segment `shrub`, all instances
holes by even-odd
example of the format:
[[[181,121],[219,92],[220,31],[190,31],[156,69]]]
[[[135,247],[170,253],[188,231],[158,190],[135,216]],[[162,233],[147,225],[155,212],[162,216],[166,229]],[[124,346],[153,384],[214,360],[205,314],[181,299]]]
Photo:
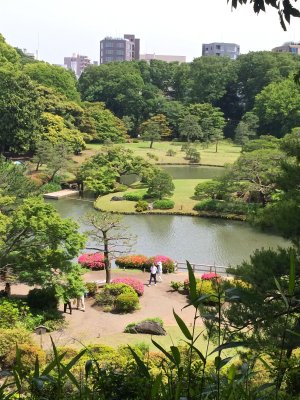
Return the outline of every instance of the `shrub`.
[[[56,296],[55,290],[52,286],[48,288],[38,289],[36,288],[29,291],[27,298],[28,304],[30,308],[43,310],[46,309],[57,309],[58,305],[58,300]]]
[[[39,188],[39,192],[42,194],[54,192],[60,191],[61,189],[61,185],[58,183],[52,182],[50,182],[43,185]]]
[[[124,293],[117,296],[115,302],[115,307],[117,311],[122,312],[131,312],[139,308],[139,301],[138,296],[135,292],[133,293]]]
[[[112,283],[123,283],[133,288],[138,295],[138,296],[142,296],[144,292],[144,286],[143,282],[138,279],[134,278],[127,277],[125,278],[119,278],[113,279]]]
[[[137,138],[133,138],[132,141],[134,143],[139,143],[139,139]]]
[[[19,302],[13,301],[6,299],[1,299],[0,304],[1,327],[2,328],[10,328],[15,327],[18,322],[20,319],[20,317]]]
[[[253,211],[257,209],[257,205],[253,204],[245,203],[240,201],[232,202],[227,202],[219,200],[210,199],[206,199],[196,204],[193,209],[196,211],[208,211],[222,213],[228,213],[240,215],[246,215],[249,211]]]
[[[147,152],[146,154],[149,158],[154,160],[157,161],[159,160],[159,157],[152,153]]]
[[[182,152],[186,152],[191,146],[192,145],[188,142],[187,142],[183,144],[182,143],[181,150]]]
[[[15,350],[16,348],[16,344],[20,345],[23,344],[27,344],[32,345],[33,342],[31,337],[31,333],[26,330],[27,329],[21,328],[16,328],[8,329],[0,328],[0,360],[1,360],[12,350],[16,351]]]
[[[174,272],[174,261],[170,258],[166,256],[162,255],[156,255],[156,256],[149,258],[148,262],[149,268],[154,262],[155,266],[160,260],[162,263],[163,273],[167,273]]]
[[[104,259],[104,255],[105,254],[97,252],[99,253],[85,253],[79,256],[78,261],[78,263],[84,267],[91,268],[89,269],[96,270],[103,270],[105,267]]]
[[[135,293],[135,291],[133,288],[126,284],[122,283],[112,283],[106,285],[103,290],[106,294],[114,296],[117,296],[121,294],[128,293]]]
[[[106,307],[102,310],[110,312],[113,308],[117,311],[122,312],[133,311],[132,307],[134,306],[134,307],[138,307],[139,302],[137,293],[135,291],[132,287],[126,284],[122,283],[112,283],[106,285],[99,294],[96,295],[96,304]],[[129,295],[129,300],[127,301],[125,296],[124,305],[121,304],[123,297],[121,299],[118,303],[117,300],[121,295]],[[137,299],[137,306],[135,300],[130,301],[133,297]]]
[[[23,343],[25,344],[18,344],[18,348],[20,352],[20,357],[22,365],[28,373],[32,368],[35,363],[37,356],[41,366],[45,364],[46,358],[46,353],[35,344]],[[16,348],[11,348],[9,352],[5,356],[3,360],[3,365],[9,368],[15,364],[16,360]]]
[[[221,276],[216,273],[212,272],[208,273],[205,273],[201,275],[201,279],[204,280],[208,280],[217,279],[221,278],[219,277]]]
[[[217,297],[217,293],[212,280],[202,280],[199,282],[197,282],[196,288],[198,296],[209,295],[209,297],[203,301],[204,304],[208,304],[215,303],[218,301]]]
[[[130,201],[138,201],[143,199],[144,194],[145,193],[136,191],[137,192],[129,192],[124,194],[123,197],[125,200]]]
[[[148,257],[147,257],[143,255],[129,255],[127,256],[123,256],[119,257],[115,260],[115,264],[120,268],[126,268],[131,269],[135,268],[137,269],[141,269],[149,267],[150,269],[149,264]]]
[[[176,151],[173,149],[168,149],[166,153],[167,156],[175,156],[176,155]]]
[[[196,198],[200,200],[206,198],[218,199],[222,199],[225,193],[221,183],[217,181],[205,181],[207,182],[202,182],[196,185],[194,194]]]
[[[184,284],[181,282],[179,282],[171,281],[170,285],[171,287],[174,291],[178,291],[183,288]]]
[[[97,294],[96,293],[95,300],[96,304],[100,306],[114,306],[115,296],[111,295],[108,294],[103,291]]]
[[[175,204],[174,201],[167,199],[163,199],[161,200],[156,200],[153,204],[153,208],[156,209],[173,209]]]
[[[115,185],[113,191],[114,192],[126,192],[124,191],[128,190],[128,186],[123,184],[115,183]]]
[[[135,208],[136,212],[142,212],[147,210],[148,208],[148,202],[144,200],[140,200],[136,203]]]
[[[86,288],[88,292],[88,295],[94,297],[97,292],[97,286],[96,282],[87,282],[86,284]]]

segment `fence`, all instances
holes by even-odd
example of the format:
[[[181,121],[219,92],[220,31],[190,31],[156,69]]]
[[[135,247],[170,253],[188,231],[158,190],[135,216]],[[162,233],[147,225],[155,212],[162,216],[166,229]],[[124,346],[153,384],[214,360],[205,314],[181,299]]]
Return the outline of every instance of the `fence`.
[[[211,265],[207,264],[200,264],[190,263],[192,267],[194,272],[205,273],[214,272],[218,274],[223,275],[229,276],[229,275],[226,270],[228,268],[224,266]],[[187,269],[186,263],[184,262],[178,262],[177,265],[177,269],[182,271]]]

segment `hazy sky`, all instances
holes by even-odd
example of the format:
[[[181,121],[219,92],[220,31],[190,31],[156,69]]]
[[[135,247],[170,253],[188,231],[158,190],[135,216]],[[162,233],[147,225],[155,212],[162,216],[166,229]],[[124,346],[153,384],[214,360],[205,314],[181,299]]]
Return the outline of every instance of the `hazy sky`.
[[[294,19],[286,32],[281,29],[276,11],[270,8],[266,13],[262,13],[258,16],[253,13],[251,6],[242,6],[232,11],[226,0],[154,0],[148,1],[140,0],[0,0],[0,30],[9,44],[34,52],[39,48],[39,58],[52,63],[63,64],[63,57],[76,53],[85,54],[93,60],[99,61],[99,41],[106,36],[122,37],[124,33],[132,33],[141,39],[141,53],[185,55],[188,61],[201,55],[201,43],[220,42],[233,42],[239,44],[243,53],[260,50],[268,50],[287,41],[300,41],[300,19]]]

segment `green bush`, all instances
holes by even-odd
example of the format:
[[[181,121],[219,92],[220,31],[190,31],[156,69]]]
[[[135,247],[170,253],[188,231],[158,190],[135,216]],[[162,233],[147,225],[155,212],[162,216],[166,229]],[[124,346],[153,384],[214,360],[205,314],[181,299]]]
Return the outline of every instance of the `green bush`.
[[[58,305],[58,300],[56,296],[55,289],[51,287],[49,288],[37,289],[37,288],[30,290],[27,297],[28,304],[30,308],[39,309],[57,309]]]
[[[32,343],[25,343],[23,344],[18,344],[18,348],[20,352],[20,357],[22,365],[26,372],[30,371],[35,363],[37,357],[38,357],[40,366],[44,365],[46,361],[46,353],[36,345]],[[15,364],[16,360],[16,348],[11,348],[4,357],[3,361],[3,365],[8,368],[11,368]]]
[[[176,155],[176,151],[173,149],[168,149],[166,153],[167,156],[175,156]]]
[[[27,344],[31,345],[33,343],[30,332],[23,328],[16,328],[8,329],[0,328],[0,361],[11,351],[16,349],[16,344],[20,345],[23,344]]]
[[[113,192],[126,192],[124,191],[128,190],[128,186],[123,184],[116,183],[114,187]]]
[[[152,153],[148,153],[150,152],[146,153],[146,154],[149,158],[154,160],[157,161],[159,160],[158,156]]]
[[[183,143],[181,147],[181,151],[183,152],[186,152],[191,146],[192,145],[188,142],[184,143]]]
[[[249,211],[254,211],[259,207],[255,204],[251,204],[242,202],[227,202],[218,200],[210,199],[206,199],[196,204],[193,209],[196,211],[209,211],[221,213],[228,213],[240,215],[246,215]]]
[[[156,200],[153,204],[153,208],[156,209],[173,209],[175,204],[174,201],[173,201],[169,199],[164,199],[160,200]]]
[[[217,292],[215,287],[215,283],[211,280],[201,280],[196,284],[196,288],[198,296],[208,295],[211,297],[209,297],[202,302],[205,304],[217,303],[218,301],[216,295],[217,297]]]
[[[115,309],[119,312],[131,312],[139,308],[139,299],[137,294],[135,293],[124,293],[117,296],[115,302]]]
[[[183,282],[179,282],[171,281],[170,285],[173,290],[176,291],[180,291],[178,290],[183,289],[184,285]]]
[[[216,199],[222,199],[225,194],[224,189],[222,189],[222,185],[220,182],[212,180],[213,181],[210,181],[202,182],[196,185],[194,193],[195,197],[200,200],[203,199],[207,198]]]
[[[148,208],[148,202],[144,200],[140,200],[136,203],[135,208],[136,212],[142,212],[147,210]]]
[[[43,185],[39,188],[39,192],[42,194],[54,192],[60,191],[61,189],[61,185],[58,183],[52,182],[50,182]]]
[[[128,192],[123,195],[123,198],[128,201],[138,201],[143,199],[144,193],[142,192]]]
[[[135,293],[135,291],[133,288],[126,284],[120,283],[110,283],[112,284],[108,284],[103,288],[104,293],[114,296],[117,296],[121,294],[128,293]]]
[[[6,299],[1,299],[0,304],[1,327],[2,328],[11,328],[16,326],[20,319],[20,302],[10,300]]]
[[[96,282],[88,282],[84,285],[86,285],[86,288],[88,292],[88,295],[94,297],[96,295],[97,291],[97,286]]]

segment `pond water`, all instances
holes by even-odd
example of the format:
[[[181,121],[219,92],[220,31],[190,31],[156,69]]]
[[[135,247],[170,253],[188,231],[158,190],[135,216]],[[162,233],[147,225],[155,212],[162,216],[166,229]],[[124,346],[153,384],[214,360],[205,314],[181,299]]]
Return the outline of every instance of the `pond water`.
[[[150,256],[160,254],[167,255],[181,263],[188,259],[191,263],[204,264],[214,264],[222,266],[235,265],[246,259],[258,248],[275,248],[279,246],[288,246],[289,242],[277,236],[261,232],[242,222],[208,218],[161,215],[125,215],[124,223],[132,234],[137,235],[137,241],[131,252],[143,254]],[[59,200],[48,200],[58,210],[62,217],[69,217],[77,221],[88,211],[94,207],[92,202],[76,199],[63,199]],[[82,232],[87,229],[81,221],[80,223]]]
[[[210,179],[221,176],[224,172],[224,167],[199,166],[195,165],[196,166],[190,165],[160,165],[160,167],[171,175],[173,179]]]

